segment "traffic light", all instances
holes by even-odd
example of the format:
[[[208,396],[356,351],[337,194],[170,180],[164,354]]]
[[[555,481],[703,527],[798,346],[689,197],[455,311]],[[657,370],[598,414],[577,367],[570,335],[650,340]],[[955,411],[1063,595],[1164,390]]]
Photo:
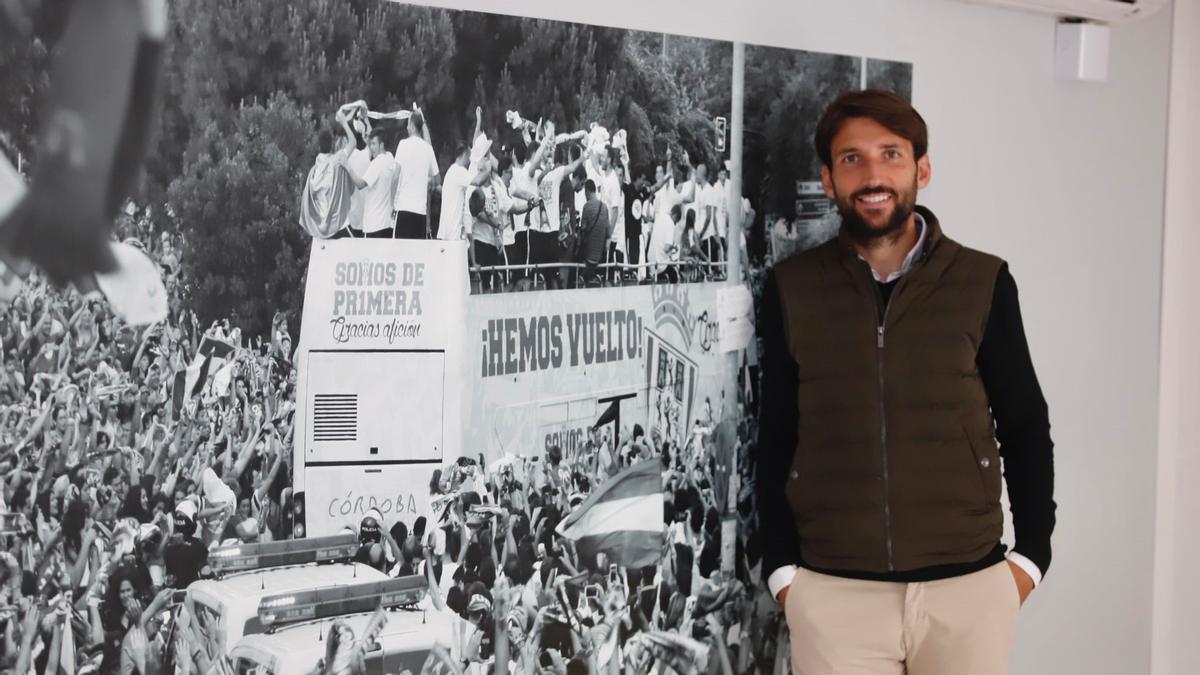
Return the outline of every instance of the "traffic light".
[[[714,122],[716,137],[716,149],[722,153],[726,152],[727,142],[726,143],[727,125],[727,121],[725,117],[715,117]]]

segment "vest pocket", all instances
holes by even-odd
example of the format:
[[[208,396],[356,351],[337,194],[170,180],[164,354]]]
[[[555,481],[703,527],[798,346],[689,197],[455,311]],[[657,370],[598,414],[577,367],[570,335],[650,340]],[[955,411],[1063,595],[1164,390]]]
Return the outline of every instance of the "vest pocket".
[[[977,443],[964,425],[963,433],[972,455],[981,483],[984,495],[989,504],[998,503],[1001,496],[1000,458],[994,448],[991,453]]]

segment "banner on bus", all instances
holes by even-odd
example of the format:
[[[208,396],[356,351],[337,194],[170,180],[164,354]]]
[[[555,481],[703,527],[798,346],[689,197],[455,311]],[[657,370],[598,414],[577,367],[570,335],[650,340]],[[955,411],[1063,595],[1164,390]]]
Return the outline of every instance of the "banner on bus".
[[[460,259],[466,259],[462,242],[342,239],[314,242],[306,285],[305,304],[301,334],[307,349],[373,350],[443,349],[460,337],[462,303],[456,300],[467,295],[467,279]]]
[[[468,300],[467,359],[474,353],[476,385],[467,394],[466,452],[487,457],[539,455],[555,446],[569,454],[582,448],[591,437],[627,433],[637,423],[648,433],[678,442],[686,438],[696,423],[711,425],[721,415],[723,350],[719,310],[720,284],[681,284],[473,296]]]

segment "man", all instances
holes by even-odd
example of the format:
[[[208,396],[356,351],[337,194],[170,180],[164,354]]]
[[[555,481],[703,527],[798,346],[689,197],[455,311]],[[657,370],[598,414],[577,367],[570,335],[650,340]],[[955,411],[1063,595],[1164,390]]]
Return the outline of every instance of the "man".
[[[355,562],[368,565],[384,573],[389,573],[395,567],[400,556],[400,548],[385,525],[381,512],[377,509],[373,508],[367,511],[360,523],[359,532],[359,548],[354,558]]]
[[[715,236],[715,210],[714,205],[715,191],[708,178],[708,164],[700,161],[694,168],[695,196],[693,203],[687,209],[695,214],[694,219],[697,242],[704,242],[700,245],[708,249],[710,239]],[[684,213],[684,223],[689,219]],[[705,268],[706,275],[708,270]]]
[[[510,150],[511,168],[512,174],[509,185],[512,196],[529,201],[536,202],[539,197],[539,187],[534,175],[536,164],[530,160],[530,147],[519,139]],[[532,257],[530,233],[537,216],[536,211],[514,215],[514,232],[515,240],[513,248],[509,255],[510,264],[529,264]],[[517,280],[523,279],[527,275],[523,270],[514,275]]]
[[[597,185],[600,192],[601,199],[609,213],[608,249],[608,261],[622,263],[626,260],[626,250],[624,208],[624,200],[622,192],[622,184],[629,182],[627,168],[621,159],[620,149],[610,146],[604,173],[602,177],[603,182]],[[608,277],[611,282],[621,278],[619,271],[614,270]]]
[[[174,588],[184,588],[199,578],[207,563],[207,548],[195,535],[197,528],[196,518],[198,510],[196,502],[191,499],[186,499],[179,502],[175,509],[173,521],[175,533],[168,540],[163,553],[165,571]]]
[[[374,129],[370,134],[368,144],[371,160],[365,173],[360,174],[354,165],[353,154],[349,160],[339,157],[339,163],[346,168],[349,175],[356,188],[363,193],[362,231],[366,238],[394,238],[394,228],[392,215],[394,196],[396,163],[392,155],[386,149],[383,129]]]
[[[416,107],[408,118],[407,127],[408,136],[397,143],[394,159],[397,173],[396,184],[393,206],[396,213],[396,237],[404,239],[428,239],[427,207],[430,184],[440,173],[431,143],[428,127],[420,109]]]
[[[480,186],[468,192],[468,208],[472,221],[471,239],[475,265],[486,266],[505,265],[505,250],[513,243],[511,231],[513,214],[528,212],[531,201],[512,198],[503,179],[504,174],[510,169],[507,157],[501,160],[485,150],[487,154],[476,163],[480,177]],[[493,290],[500,290],[502,276],[498,273],[484,273],[481,277],[484,287]]]
[[[369,125],[366,116],[364,101],[342,107],[354,106],[347,114],[353,139],[350,143],[349,168],[361,176],[366,173],[372,160],[372,156],[367,139]],[[355,189],[351,197],[349,214],[346,219],[344,231],[352,238],[360,238],[364,236],[362,226],[366,195],[363,191]]]
[[[538,186],[538,196],[542,203],[541,207],[531,211],[531,230],[529,234],[530,256],[532,264],[546,264],[563,262],[565,250],[560,243],[560,235],[573,229],[570,222],[563,222],[562,209],[569,209],[570,204],[560,198],[565,179],[576,171],[583,163],[585,155],[581,150],[575,159],[568,162],[570,147],[565,145],[556,149],[552,124],[541,146],[531,162],[531,170],[540,165],[546,171],[534,175]],[[560,288],[562,281],[560,272],[542,272],[549,288]],[[561,155],[565,163],[556,163],[556,155]]]
[[[645,212],[650,210],[648,203],[649,196],[648,189],[648,184],[644,176],[640,176],[633,182],[624,182],[621,186],[624,206],[623,213],[625,228],[625,242],[628,262],[633,265],[637,265],[640,261],[642,225],[646,216]],[[636,272],[628,276],[637,278]]]
[[[585,201],[580,220],[580,233],[579,262],[585,265],[581,273],[586,284],[597,276],[597,268],[604,260],[606,245],[609,239],[609,208],[600,200],[597,186],[593,180],[587,179],[584,184]]]
[[[728,243],[727,236],[729,212],[730,208],[729,195],[728,169],[723,166],[718,172],[718,179],[713,185],[713,197],[712,204],[714,208],[715,226],[714,237],[709,239],[712,250],[707,251],[709,258],[715,261],[725,261]]]
[[[443,240],[458,240],[466,238],[466,231],[471,222],[466,213],[467,191],[472,182],[467,169],[470,158],[470,147],[463,143],[459,148],[454,162],[448,170],[443,179],[441,194],[441,205],[437,238]]]
[[[934,674],[996,675],[1006,673],[1019,607],[1049,568],[1055,514],[1052,449],[1047,410],[1027,348],[1014,281],[1002,259],[963,247],[944,235],[934,213],[915,203],[917,191],[930,183],[926,123],[907,102],[888,92],[860,91],[843,95],[825,111],[815,133],[824,189],[843,218],[838,238],[778,263],[765,287],[760,324],[764,344],[760,449],[755,487],[761,526],[772,544],[763,551],[763,572],[772,593],[783,606],[791,637],[793,673]],[[1002,459],[1015,531],[1015,548],[1006,559],[1000,498]]]
[[[318,154],[307,176],[300,203],[300,225],[315,238],[340,238],[351,235],[346,223],[349,218],[355,190],[346,171],[337,160],[337,155],[349,156],[354,147],[355,137],[347,116],[348,109],[355,104],[348,104],[336,111],[335,118],[344,133],[335,137],[333,130],[322,128],[318,133]],[[164,238],[164,250],[170,242]]]

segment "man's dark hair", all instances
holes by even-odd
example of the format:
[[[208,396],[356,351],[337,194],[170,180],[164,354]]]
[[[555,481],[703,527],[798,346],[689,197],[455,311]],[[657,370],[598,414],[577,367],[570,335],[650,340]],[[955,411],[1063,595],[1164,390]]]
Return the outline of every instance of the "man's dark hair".
[[[327,154],[333,151],[333,134],[327,129],[322,129],[318,132],[317,139],[318,151],[322,154]]]
[[[586,194],[594,194],[597,188],[595,182],[591,179],[587,179],[584,184],[584,189]]]
[[[498,158],[496,173],[501,175],[507,171],[512,167],[512,161],[509,155],[505,154]]]
[[[377,139],[386,145],[388,140],[387,135],[384,129],[380,128],[373,128],[368,138]]]
[[[525,164],[529,155],[528,149],[523,140],[520,140],[511,146],[511,154],[516,164]]]
[[[421,112],[414,111],[412,112],[409,120],[416,134],[422,134],[425,124],[424,118]]]
[[[827,107],[817,125],[814,142],[817,153],[825,167],[832,168],[832,141],[845,123],[853,118],[868,118],[883,126],[902,138],[911,142],[914,150],[914,160],[919,159],[926,154],[928,146],[928,135],[926,123],[909,102],[891,92],[880,90],[869,89],[844,93]]]
[[[484,212],[486,205],[486,201],[484,196],[481,191],[476,190],[471,193],[468,203],[469,212],[472,217],[477,217]]]
[[[465,156],[469,157],[471,149],[470,145],[466,143],[460,143],[457,147],[455,157],[456,159]]]

